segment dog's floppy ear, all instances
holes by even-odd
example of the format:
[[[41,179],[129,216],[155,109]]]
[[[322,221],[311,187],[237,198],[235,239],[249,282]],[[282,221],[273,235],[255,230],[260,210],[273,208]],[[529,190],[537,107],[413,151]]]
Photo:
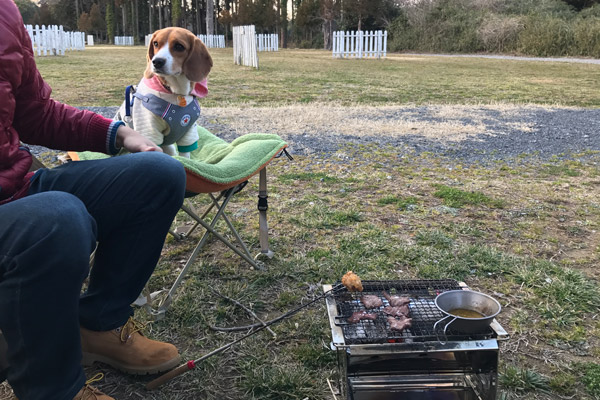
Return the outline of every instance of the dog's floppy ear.
[[[182,67],[182,71],[186,78],[193,82],[199,82],[205,79],[208,75],[213,65],[212,58],[203,42],[192,34],[190,35],[193,40],[193,44],[190,49],[188,56],[184,62]]]
[[[156,39],[157,33],[159,31],[155,31],[152,36],[148,47],[147,58],[147,64],[146,69],[144,73],[144,77],[147,79],[151,79],[154,75],[152,71],[152,59],[154,56],[154,43]]]

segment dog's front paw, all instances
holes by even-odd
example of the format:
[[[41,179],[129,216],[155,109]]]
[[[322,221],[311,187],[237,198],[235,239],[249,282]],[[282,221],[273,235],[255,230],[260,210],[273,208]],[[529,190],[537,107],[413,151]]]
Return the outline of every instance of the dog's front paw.
[[[180,151],[179,156],[189,159],[190,157],[190,152],[181,152]]]

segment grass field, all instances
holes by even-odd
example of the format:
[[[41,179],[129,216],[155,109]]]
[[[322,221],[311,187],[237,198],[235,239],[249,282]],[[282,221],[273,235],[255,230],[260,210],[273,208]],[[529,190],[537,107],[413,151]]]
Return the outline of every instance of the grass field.
[[[512,336],[502,344],[498,399],[600,399],[599,243],[600,217],[600,164],[593,154],[585,161],[544,160],[533,162],[500,162],[491,167],[464,165],[426,153],[400,159],[395,149],[346,144],[336,155],[317,163],[312,157],[299,156],[292,162],[278,159],[269,169],[271,245],[277,253],[263,271],[252,270],[218,242],[212,240],[181,289],[165,320],[150,325],[149,336],[174,341],[187,359],[193,359],[238,337],[234,334],[214,331],[211,326],[237,326],[255,322],[240,308],[216,295],[216,291],[239,301],[267,321],[320,294],[320,284],[337,282],[346,270],[355,270],[363,279],[454,278],[497,298],[504,308],[498,319]],[[436,104],[534,104],[589,107],[599,107],[598,85],[600,70],[596,65],[391,55],[385,60],[332,60],[329,52],[290,50],[260,54],[261,70],[233,66],[231,49],[211,51],[216,62],[209,81],[210,96],[201,102],[204,107],[245,107],[311,103],[345,105]],[[151,393],[142,387],[150,378],[128,377],[102,366],[86,371],[106,373],[101,388],[119,399],[333,399],[326,380],[334,378],[335,356],[329,349],[330,333],[323,305],[308,309],[272,327],[278,337],[259,334]],[[79,106],[119,105],[123,87],[138,81],[145,66],[144,48],[94,47],[62,57],[37,58],[38,67],[54,89],[54,98]],[[176,241],[169,237],[150,287],[153,291],[171,283],[195,244],[194,240]],[[246,241],[258,247],[258,221],[254,211],[257,180],[253,180],[229,207]]]
[[[596,65],[569,63],[528,62],[478,58],[421,57],[392,54],[381,60],[346,60],[332,59],[330,52],[311,50],[286,50],[270,53],[260,53],[260,70],[233,65],[232,49],[212,49],[214,67],[209,79],[209,96],[201,102],[203,106],[224,106],[228,104],[269,105],[320,102],[346,104],[481,104],[504,102],[522,104],[526,103],[591,107],[600,105],[597,89],[600,82],[600,68]],[[87,47],[81,52],[69,52],[66,57],[37,57],[38,67],[52,87],[56,98],[76,106],[120,105],[126,85],[137,84],[145,68],[145,47]]]

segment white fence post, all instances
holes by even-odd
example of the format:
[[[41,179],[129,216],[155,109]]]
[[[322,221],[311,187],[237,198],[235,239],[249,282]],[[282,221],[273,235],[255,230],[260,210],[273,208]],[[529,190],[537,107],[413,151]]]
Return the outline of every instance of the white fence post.
[[[384,33],[383,51],[383,57],[385,58],[387,54],[387,39],[388,33],[386,30]]]
[[[233,26],[233,50],[234,64],[239,65],[251,66],[258,69],[257,40],[257,36],[255,32],[255,25],[249,25],[247,26]]]

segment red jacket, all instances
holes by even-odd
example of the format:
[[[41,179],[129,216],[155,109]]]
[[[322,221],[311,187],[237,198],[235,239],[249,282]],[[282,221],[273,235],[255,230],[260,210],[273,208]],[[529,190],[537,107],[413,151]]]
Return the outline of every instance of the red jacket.
[[[30,38],[25,28],[20,14],[13,0],[0,0],[0,204],[25,196],[27,191],[32,174],[29,170],[32,163],[32,158],[28,150],[20,145],[20,141],[28,144],[39,145],[59,150],[89,151],[113,153],[116,129],[112,121],[94,113],[80,110],[57,102],[50,98],[51,89],[41,76],[36,67]]]

